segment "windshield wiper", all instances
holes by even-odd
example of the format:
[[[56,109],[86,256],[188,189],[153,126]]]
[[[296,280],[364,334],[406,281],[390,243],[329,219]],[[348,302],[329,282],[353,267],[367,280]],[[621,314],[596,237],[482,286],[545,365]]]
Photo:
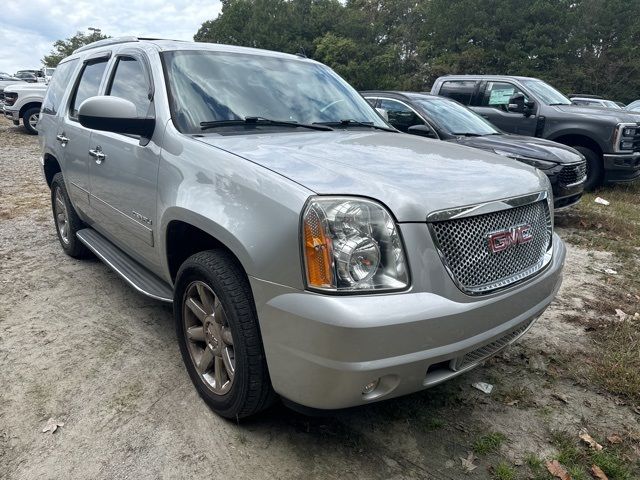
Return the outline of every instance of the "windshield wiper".
[[[208,121],[201,122],[199,127],[203,130],[220,127],[246,125],[256,125],[279,126],[298,128],[305,128],[322,131],[329,131],[333,130],[330,126],[313,124],[308,124],[289,121],[273,120],[262,117],[246,117],[243,119]]]
[[[390,128],[378,126],[370,122],[363,122],[351,119],[346,119],[338,121],[318,122],[314,122],[314,125],[332,126],[339,127],[344,127],[346,128],[355,126],[358,127],[364,127],[376,129],[389,132],[397,132],[397,130]]]
[[[484,136],[484,134],[480,134],[476,133],[464,132],[466,133],[452,133],[452,135],[457,136],[471,137],[475,137]]]

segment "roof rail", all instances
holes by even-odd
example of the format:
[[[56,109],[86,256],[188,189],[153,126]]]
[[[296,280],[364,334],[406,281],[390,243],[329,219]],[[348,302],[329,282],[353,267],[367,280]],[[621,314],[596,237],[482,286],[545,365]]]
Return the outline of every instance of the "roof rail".
[[[74,54],[80,52],[100,47],[116,44],[131,42],[137,42],[140,40],[136,37],[132,36],[125,36],[119,37],[109,38],[90,43],[77,49],[73,52]]]

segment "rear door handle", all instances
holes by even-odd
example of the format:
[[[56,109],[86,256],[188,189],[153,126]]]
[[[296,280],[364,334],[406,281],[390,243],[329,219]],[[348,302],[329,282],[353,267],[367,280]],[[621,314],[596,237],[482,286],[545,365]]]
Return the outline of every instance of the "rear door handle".
[[[69,142],[69,140],[64,134],[60,134],[56,136],[56,140],[60,142],[63,147]]]
[[[102,151],[102,150],[100,146],[96,146],[96,148],[94,149],[90,149],[89,152],[90,156],[92,156],[95,160],[96,164],[101,165],[106,158],[106,156]]]

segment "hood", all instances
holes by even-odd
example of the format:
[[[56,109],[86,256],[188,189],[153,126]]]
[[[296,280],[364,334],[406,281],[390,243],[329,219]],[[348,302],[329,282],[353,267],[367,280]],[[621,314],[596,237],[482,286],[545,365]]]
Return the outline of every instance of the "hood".
[[[16,93],[25,92],[29,93],[40,92],[43,94],[45,93],[48,87],[45,83],[28,83],[24,82],[26,83],[13,84],[5,88],[5,92],[12,92]]]
[[[623,110],[611,109],[596,107],[591,107],[576,105],[556,105],[551,107],[563,113],[573,114],[588,117],[592,119],[596,118],[601,119],[609,119],[612,124],[634,122],[640,122],[640,114]]]
[[[561,164],[573,163],[581,161],[582,157],[575,149],[549,140],[533,137],[505,134],[489,135],[477,137],[458,137],[449,141],[464,145],[490,151],[495,149],[500,150],[521,156],[549,161]]]
[[[548,184],[546,177],[533,168],[507,158],[470,148],[436,140],[432,140],[410,135],[377,131],[336,130],[332,132],[280,132],[273,134],[229,135],[208,134],[196,139],[244,158],[280,174],[318,194],[353,195],[373,198],[385,204],[400,222],[424,222],[428,214],[436,211],[528,194],[544,190]]]

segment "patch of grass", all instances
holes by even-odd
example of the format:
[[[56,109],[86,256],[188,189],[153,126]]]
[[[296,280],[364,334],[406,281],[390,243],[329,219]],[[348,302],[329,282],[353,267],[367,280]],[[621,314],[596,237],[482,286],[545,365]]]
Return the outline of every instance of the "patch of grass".
[[[499,432],[490,432],[480,437],[474,442],[473,446],[473,450],[476,454],[481,455],[486,455],[490,453],[494,453],[498,451],[501,445],[504,444],[507,439],[505,435]]]
[[[529,453],[525,458],[525,462],[530,472],[530,480],[553,480],[552,475],[548,471],[545,464],[544,460],[543,460],[533,453]]]
[[[437,417],[429,416],[421,424],[425,431],[433,431],[438,430],[444,427],[447,423],[441,418]]]
[[[517,385],[502,391],[499,391],[496,395],[496,399],[502,403],[507,404],[515,402],[518,407],[527,407],[533,405],[533,392],[528,388],[523,386]]]
[[[618,451],[604,450],[597,452],[593,452],[591,458],[594,464],[600,467],[611,480],[623,480],[632,479],[628,463],[621,459]]]
[[[518,477],[515,469],[505,461],[502,461],[493,468],[492,477],[497,480],[514,480]]]

